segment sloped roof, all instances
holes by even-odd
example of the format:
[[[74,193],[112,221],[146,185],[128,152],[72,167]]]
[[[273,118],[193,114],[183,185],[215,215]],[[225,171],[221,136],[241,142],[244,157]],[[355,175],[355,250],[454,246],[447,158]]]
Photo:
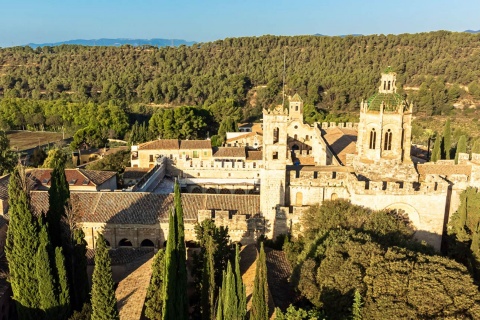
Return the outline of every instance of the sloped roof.
[[[124,172],[123,175],[123,179],[139,179],[143,177],[151,168],[146,168],[130,167],[126,167]]]
[[[303,101],[298,93],[294,93],[296,94],[290,99],[290,102],[303,102]]]
[[[325,133],[323,137],[327,143],[330,149],[344,166],[346,163],[346,154],[354,154],[356,151],[356,144],[358,132],[356,130],[347,128],[332,127],[330,128],[324,129]]]
[[[210,140],[181,140],[180,143],[180,149],[210,149],[212,148]]]
[[[173,205],[173,194],[159,194],[135,192],[71,192],[71,199],[73,210],[78,216],[80,222],[123,224],[141,224],[150,225],[168,221],[168,214]],[[252,215],[260,212],[260,196],[254,195],[197,194],[182,194],[182,203],[184,211],[184,219],[191,222],[197,220],[198,211],[203,209],[226,210],[238,214]],[[48,191],[32,191],[31,196],[32,208],[35,214],[48,211]]]
[[[70,186],[97,186],[102,184],[108,180],[116,176],[116,172],[110,171],[87,170],[83,169],[65,169],[65,173],[67,181]],[[50,186],[51,182],[51,174],[54,169],[34,169],[27,172],[27,176],[38,183],[48,186]]]
[[[251,131],[253,132],[246,132],[245,134],[237,136],[233,138],[227,139],[226,142],[227,142],[238,141],[236,140],[257,136],[255,135],[263,136],[263,133],[259,132],[255,132]]]
[[[263,152],[261,151],[257,151],[247,150],[247,156],[246,160],[262,160],[263,158]]]
[[[219,147],[214,151],[213,156],[213,157],[222,158],[246,158],[246,149],[243,147]]]
[[[138,144],[138,149],[141,150],[161,150],[165,149],[169,150],[174,149],[174,150],[179,149],[180,142],[176,139],[158,139],[160,140],[156,140],[143,143],[139,145]]]
[[[396,111],[400,108],[404,108],[404,99],[399,94],[395,93],[376,93],[367,100],[368,110],[379,111],[382,103],[384,104],[384,111]]]
[[[417,170],[420,176],[420,180],[424,180],[427,174],[435,174],[445,176],[456,174],[462,174],[468,177],[471,175],[471,165],[464,165],[456,164],[458,165],[450,164],[452,165],[444,164],[438,164],[426,163],[417,165]]]

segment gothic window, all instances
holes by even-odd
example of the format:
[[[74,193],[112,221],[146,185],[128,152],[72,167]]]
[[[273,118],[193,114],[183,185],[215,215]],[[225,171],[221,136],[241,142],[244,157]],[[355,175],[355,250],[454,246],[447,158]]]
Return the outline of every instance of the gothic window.
[[[369,145],[369,149],[375,149],[376,141],[376,133],[374,127],[370,132],[370,138]]]
[[[295,111],[298,111],[298,105],[295,106]]]
[[[384,84],[383,89],[386,90],[386,81],[384,81]]]
[[[390,129],[389,128],[385,134],[384,145],[384,150],[391,150],[392,148],[392,133]]]

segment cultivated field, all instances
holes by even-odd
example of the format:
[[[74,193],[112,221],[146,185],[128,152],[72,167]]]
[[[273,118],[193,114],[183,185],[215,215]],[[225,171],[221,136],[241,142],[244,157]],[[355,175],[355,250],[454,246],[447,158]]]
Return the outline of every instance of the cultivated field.
[[[7,136],[10,141],[10,145],[11,149],[16,150],[18,149],[19,151],[26,150],[37,147],[39,145],[43,145],[52,144],[62,140],[62,133],[54,132],[49,132],[15,131],[7,131]],[[69,136],[65,134],[65,138],[69,138]]]

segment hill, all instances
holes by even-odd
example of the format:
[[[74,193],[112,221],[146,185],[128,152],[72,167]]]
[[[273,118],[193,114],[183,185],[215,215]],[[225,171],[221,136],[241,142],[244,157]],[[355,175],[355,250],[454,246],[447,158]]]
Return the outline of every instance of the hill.
[[[470,106],[480,100],[480,34],[460,32],[437,31],[417,34],[354,36],[336,37],[314,36],[272,36],[232,38],[189,46],[155,48],[150,46],[95,47],[67,45],[41,48],[19,47],[0,49],[0,92],[3,96],[79,102],[91,101],[101,103],[111,101],[172,106],[179,105],[208,105],[227,100],[243,108],[244,119],[254,119],[260,117],[262,107],[281,102],[283,59],[285,54],[286,62],[286,94],[299,93],[307,104],[329,112],[355,111],[361,101],[374,93],[382,70],[389,66],[398,73],[397,84],[400,94],[406,94],[415,103],[416,111],[429,115],[447,113],[455,103],[466,100]],[[404,92],[403,87],[411,88]]]
[[[87,40],[83,39],[77,39],[65,41],[50,43],[42,43],[38,44],[34,43],[30,43],[26,45],[34,49],[38,47],[50,46],[71,45],[94,46],[116,46],[116,47],[124,45],[141,46],[153,46],[157,47],[176,46],[185,45],[189,46],[197,43],[193,41],[188,41],[181,39],[162,39],[158,38],[150,39],[139,39],[117,38],[113,39],[105,38],[99,39],[91,39]]]

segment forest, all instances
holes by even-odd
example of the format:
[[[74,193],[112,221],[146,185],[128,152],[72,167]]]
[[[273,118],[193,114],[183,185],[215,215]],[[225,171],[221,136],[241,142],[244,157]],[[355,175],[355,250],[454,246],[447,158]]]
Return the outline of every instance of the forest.
[[[146,123],[154,113],[162,112],[166,108],[184,106],[202,109],[193,113],[201,118],[194,121],[200,127],[193,133],[187,132],[180,137],[203,137],[216,134],[228,116],[238,121],[260,120],[262,108],[282,102],[282,80],[285,57],[285,95],[300,93],[309,111],[309,122],[341,118],[350,113],[357,117],[360,102],[375,93],[381,71],[389,66],[398,73],[399,92],[414,103],[414,112],[419,115],[449,115],[454,105],[474,106],[480,99],[480,35],[439,31],[415,34],[332,37],[320,36],[272,36],[232,38],[187,46],[158,48],[153,46],[91,47],[68,45],[53,47],[16,47],[0,49],[0,128],[5,129],[57,130],[64,125],[73,133],[80,129],[91,128],[105,138],[113,136],[123,138],[135,122]],[[94,122],[104,122],[92,128],[92,116],[88,114],[92,107],[101,109]],[[149,137],[161,135],[158,128],[152,128]],[[105,115],[115,118],[113,126],[106,123]],[[231,112],[220,112],[227,107]]]

